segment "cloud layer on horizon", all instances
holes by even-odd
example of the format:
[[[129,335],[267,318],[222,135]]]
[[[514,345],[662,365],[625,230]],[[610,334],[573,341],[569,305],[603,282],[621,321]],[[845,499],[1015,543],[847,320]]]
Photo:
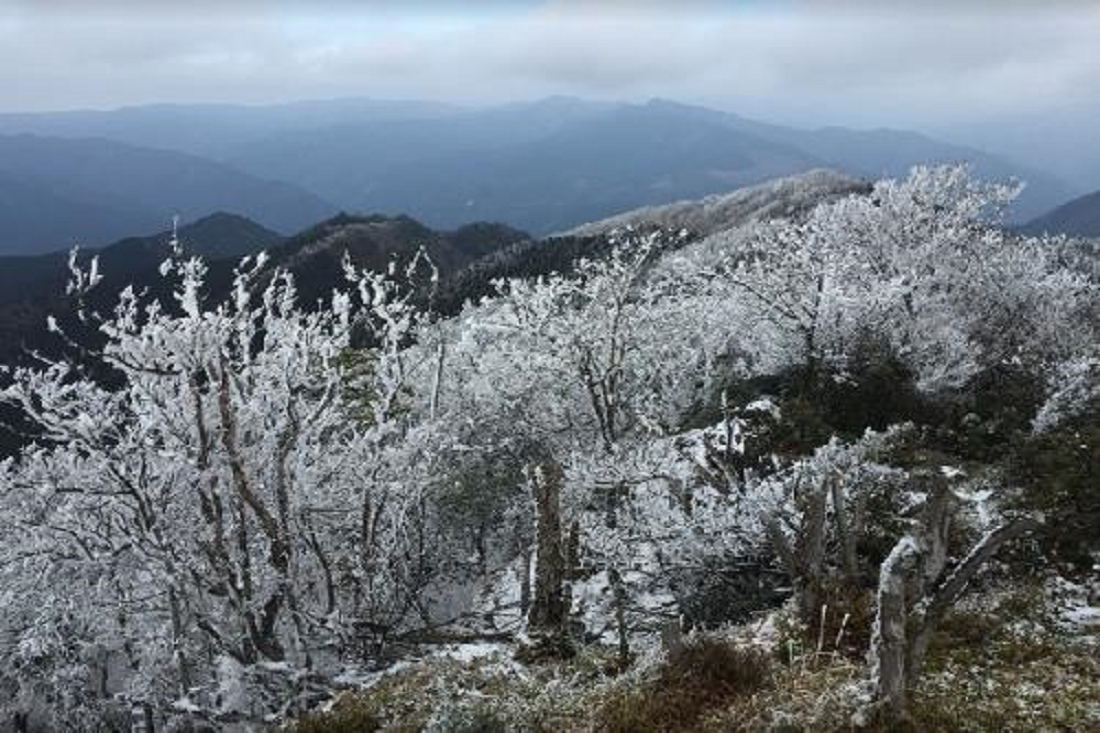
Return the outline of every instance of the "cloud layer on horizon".
[[[974,122],[1053,108],[1093,110],[1100,108],[1100,5],[1084,2],[1037,3],[970,0],[963,3],[843,0],[825,5],[820,2],[657,2],[554,0],[550,2],[464,4],[462,12],[444,3],[335,2],[172,0],[144,10],[120,1],[8,0],[0,8],[0,107],[4,111],[98,107],[169,101],[267,102],[348,95],[487,103],[560,94],[621,99],[666,96],[793,122],[877,125],[937,125]]]

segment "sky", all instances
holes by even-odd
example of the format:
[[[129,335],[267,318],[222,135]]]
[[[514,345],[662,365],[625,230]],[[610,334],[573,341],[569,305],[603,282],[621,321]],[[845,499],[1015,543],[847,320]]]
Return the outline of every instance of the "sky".
[[[1100,113],[1100,0],[666,0],[522,0],[518,2],[396,2],[337,0],[0,0],[0,112],[112,107],[155,102],[270,102],[350,96],[433,99],[480,105],[561,94],[622,101],[664,97],[790,124],[950,129],[979,138],[990,121],[1014,121],[1026,141],[1029,129],[1066,129],[1083,136]]]

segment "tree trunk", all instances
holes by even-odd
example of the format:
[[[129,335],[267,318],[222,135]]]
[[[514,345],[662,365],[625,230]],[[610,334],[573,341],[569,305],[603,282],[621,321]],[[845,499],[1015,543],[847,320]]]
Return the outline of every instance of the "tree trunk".
[[[580,531],[579,522],[575,521],[571,525],[566,539],[565,556],[565,570],[563,594],[563,603],[567,617],[572,610],[574,584],[580,572]]]
[[[154,733],[155,729],[152,708],[146,703],[134,703],[131,709],[131,729],[132,733]]]
[[[781,526],[778,517],[773,516],[766,519],[766,530],[770,541],[785,569],[792,579],[800,618],[808,625],[813,624],[820,614],[823,592],[823,574],[827,534],[827,508],[829,492],[827,485],[823,484],[796,488],[794,500],[802,513],[793,543],[788,539]]]
[[[531,605],[531,581],[532,555],[529,548],[525,547],[519,560],[520,586],[520,608],[522,616],[526,619]]]
[[[681,658],[685,650],[685,645],[683,631],[680,618],[676,618],[668,621],[661,627],[660,634],[661,645],[666,659],[669,664],[675,665]]]
[[[535,496],[537,517],[536,530],[536,565],[534,595],[528,617],[528,626],[532,629],[562,631],[566,616],[563,592],[566,560],[563,545],[561,520],[560,497],[564,475],[561,466],[552,457],[538,461],[533,472],[533,487]]]
[[[629,630],[626,613],[627,597],[626,589],[620,573],[616,568],[610,568],[608,572],[611,587],[613,594],[614,610],[618,640],[618,664],[620,670],[625,670],[629,667],[631,659],[629,640]]]
[[[895,547],[881,568],[877,602],[878,610],[872,634],[871,671],[875,705],[894,719],[903,717],[907,711],[909,689],[906,630],[908,611],[906,594],[908,582],[919,549],[914,538],[906,535]]]
[[[956,499],[945,481],[936,480],[931,486],[918,526],[900,540],[883,564],[880,572],[878,604],[870,654],[874,709],[894,719],[906,718],[909,695],[918,681],[929,644],[938,625],[983,565],[992,558],[1003,544],[1034,529],[1038,524],[1028,519],[1014,520],[987,534],[950,573],[946,573],[948,557],[948,533]]]

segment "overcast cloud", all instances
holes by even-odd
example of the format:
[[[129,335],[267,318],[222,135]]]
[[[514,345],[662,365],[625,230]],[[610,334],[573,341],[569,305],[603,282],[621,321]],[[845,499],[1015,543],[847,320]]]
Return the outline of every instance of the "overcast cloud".
[[[86,0],[0,0],[0,111],[116,106],[152,102],[228,101],[253,103],[349,95],[485,103],[561,94],[620,99],[663,96],[787,122],[926,127],[972,123],[1058,109],[1091,117],[1100,107],[1100,2],[951,2],[870,2],[857,0],[785,2],[668,2],[590,1],[446,3],[324,2],[197,0],[141,3]]]

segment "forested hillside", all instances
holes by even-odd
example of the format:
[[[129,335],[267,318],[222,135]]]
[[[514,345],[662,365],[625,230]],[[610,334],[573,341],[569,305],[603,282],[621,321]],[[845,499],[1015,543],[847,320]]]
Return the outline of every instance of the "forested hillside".
[[[916,167],[908,177],[867,184],[820,172],[707,203],[650,211],[541,244],[497,225],[437,234],[406,218],[341,217],[233,266],[224,288],[210,286],[218,271],[174,241],[158,271],[163,290],[123,289],[110,309],[90,306],[108,275],[105,262],[75,258],[69,276],[74,318],[48,322],[60,339],[96,335],[91,350],[4,369],[0,403],[23,413],[35,440],[0,466],[0,724],[24,730],[113,730],[150,722],[158,731],[287,726],[295,732],[373,730],[1088,730],[1100,725],[1100,611],[1095,578],[1100,542],[1100,274],[1095,249],[1070,238],[1024,236],[1002,225],[1018,188],[974,179],[965,167]]]
[[[66,291],[70,251],[60,251],[42,255],[0,257],[0,363],[9,364],[25,360],[30,352],[43,351],[49,355],[56,355],[61,342],[46,331],[47,316],[53,315],[65,322],[74,316],[73,304]],[[117,296],[127,286],[152,290],[168,297],[170,289],[164,287],[158,269],[170,252],[171,230],[151,236],[126,238],[101,249],[78,250],[77,258],[85,267],[94,256],[102,268],[104,280],[88,305],[108,314],[117,302]],[[234,263],[241,257],[273,247],[283,240],[282,236],[242,217],[226,214],[216,214],[182,226],[179,230],[187,254],[202,257],[208,263],[227,262],[224,271],[231,273]],[[222,286],[223,293],[230,278]]]

